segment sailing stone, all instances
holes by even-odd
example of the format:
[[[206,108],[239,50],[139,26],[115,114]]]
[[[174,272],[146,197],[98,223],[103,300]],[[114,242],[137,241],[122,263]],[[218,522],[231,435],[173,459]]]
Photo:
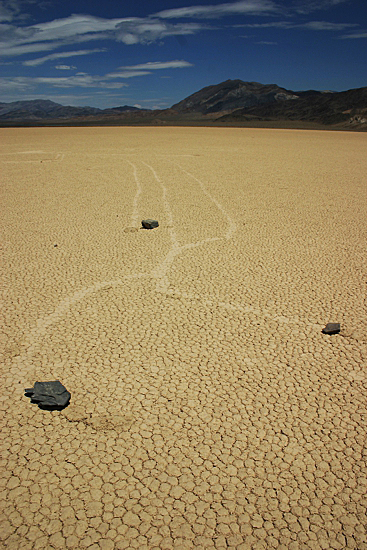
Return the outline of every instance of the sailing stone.
[[[155,228],[159,226],[158,221],[150,219],[145,219],[147,220],[143,220],[142,223],[143,228],[147,229],[151,229]]]
[[[334,334],[338,334],[340,331],[340,324],[338,323],[328,323],[322,331],[325,334],[333,335]]]
[[[71,395],[61,383],[57,379],[56,381],[44,382],[35,382],[34,386],[33,388],[25,389],[25,395],[31,398],[31,403],[36,403],[41,408],[55,409],[60,410],[68,405],[71,397]]]

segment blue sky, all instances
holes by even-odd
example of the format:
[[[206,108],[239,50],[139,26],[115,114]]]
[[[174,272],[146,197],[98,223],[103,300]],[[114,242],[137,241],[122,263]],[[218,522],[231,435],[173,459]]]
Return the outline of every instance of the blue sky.
[[[202,0],[197,3],[186,0],[153,0],[136,2],[129,0],[2,0],[0,6],[0,101],[6,102],[29,99],[50,99],[64,105],[90,106],[105,108],[128,104],[148,108],[167,108],[203,87],[229,79],[274,83],[291,90],[315,89],[340,91],[367,85],[367,0],[240,0],[229,2]]]

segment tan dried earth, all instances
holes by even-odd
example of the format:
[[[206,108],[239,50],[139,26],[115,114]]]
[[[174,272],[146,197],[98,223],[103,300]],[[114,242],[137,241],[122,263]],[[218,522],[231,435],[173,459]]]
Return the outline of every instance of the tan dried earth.
[[[367,502],[366,427],[367,413],[366,218],[367,134],[318,131],[204,128],[36,128],[0,130],[5,272],[3,352],[2,413],[2,545],[12,549],[265,549],[366,549]],[[23,394],[35,381],[60,380],[72,394],[70,405],[62,411],[42,411]],[[327,322],[341,323],[341,333],[330,337],[321,332]],[[160,221],[157,230],[139,229],[145,217]]]

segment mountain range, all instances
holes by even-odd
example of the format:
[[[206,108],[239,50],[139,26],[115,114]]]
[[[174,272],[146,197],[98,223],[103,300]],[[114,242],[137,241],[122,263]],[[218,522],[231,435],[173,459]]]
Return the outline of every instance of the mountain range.
[[[26,100],[9,103],[0,103],[0,121],[22,121],[62,119],[67,119],[76,117],[95,116],[99,115],[103,113],[108,114],[116,114],[126,112],[140,111],[140,109],[130,106],[122,106],[104,110],[91,107],[80,107],[64,106],[49,100]]]
[[[291,91],[274,84],[266,85],[255,82],[245,82],[241,80],[228,80],[219,84],[208,86],[194,93],[168,109],[160,110],[141,109],[127,105],[108,109],[65,106],[46,100],[19,101],[10,103],[0,103],[0,126],[77,125],[176,125],[235,126],[290,127],[316,127],[334,129],[367,130],[367,87],[338,92],[309,90],[305,91]]]

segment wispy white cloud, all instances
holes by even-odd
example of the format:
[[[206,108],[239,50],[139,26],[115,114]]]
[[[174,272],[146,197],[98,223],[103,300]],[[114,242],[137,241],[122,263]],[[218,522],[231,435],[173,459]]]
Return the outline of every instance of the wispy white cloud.
[[[292,8],[294,11],[300,14],[306,14],[311,13],[315,11],[322,10],[327,10],[333,8],[333,7],[343,3],[349,2],[351,0],[296,0]]]
[[[77,87],[86,88],[101,88],[118,89],[127,86],[127,84],[123,82],[109,82],[107,77],[102,77],[83,74],[66,77],[6,77],[0,78],[0,90],[19,90],[21,89],[25,91],[33,89],[39,85],[48,86],[52,88],[73,88]]]
[[[104,77],[109,79],[112,78],[131,78],[139,76],[143,76],[145,75],[152,74],[148,71],[117,71],[109,73]]]
[[[88,15],[80,15],[74,14],[66,18],[53,20],[53,21],[37,24],[27,28],[33,32],[32,41],[66,39],[76,36],[91,33],[98,33],[108,31],[115,31],[119,24],[131,20],[125,18],[105,19]]]
[[[319,30],[324,31],[322,30],[338,31],[345,30],[345,29],[358,26],[358,24],[344,23],[336,23],[324,21],[311,21],[306,23],[298,25],[298,27],[313,30]]]
[[[24,21],[30,19],[30,15],[24,11],[27,7],[31,5],[35,5],[39,8],[47,7],[51,2],[48,0],[0,0],[0,22],[3,21],[9,22],[16,21]]]
[[[189,18],[207,18],[207,19],[239,14],[250,15],[261,15],[279,12],[280,8],[276,3],[271,0],[239,0],[241,1],[205,6],[201,5],[163,10],[153,15],[165,19],[175,19],[188,17]]]
[[[30,88],[30,83],[28,77],[2,77],[0,80],[0,87],[1,93],[8,90],[14,92],[25,91]]]
[[[115,19],[104,19],[87,15],[72,15],[67,18],[55,20],[26,27],[20,27],[6,24],[0,25],[0,51],[2,56],[15,56],[44,51],[51,51],[66,45],[74,44],[96,40],[117,39],[117,27],[122,22],[130,21],[130,19],[121,18]]]
[[[126,66],[122,67],[123,69],[138,70],[157,70],[175,68],[181,68],[192,67],[193,65],[187,61],[181,60],[173,60],[175,61],[161,62],[149,62],[137,65],[131,66]]]
[[[55,69],[62,70],[75,70],[76,68],[76,66],[62,65],[57,65],[56,64]]]
[[[19,27],[7,24],[0,25],[0,56],[17,56],[45,51],[51,51],[69,45],[98,40],[112,40],[122,42],[127,45],[139,44],[147,44],[164,39],[169,36],[174,36],[195,34],[204,28],[203,24],[193,23],[180,23],[174,24],[155,18],[125,18],[107,19],[86,15],[73,15],[67,18],[55,20],[26,27]]]
[[[89,75],[83,76],[57,77],[36,77],[30,79],[30,84],[34,83],[37,84],[44,84],[53,86],[58,87],[92,87],[90,86],[98,87],[99,83],[93,77]]]
[[[105,79],[97,76],[85,75],[74,75],[76,76],[64,77],[37,77],[30,80],[30,84],[43,84],[48,85],[54,87],[62,88],[77,87],[85,87],[89,88],[93,87],[98,88],[98,87],[107,88],[121,88],[126,86],[127,84],[122,82],[118,82],[114,83],[106,82]]]
[[[45,52],[47,55],[23,61],[23,65],[36,67],[48,61],[71,57],[75,55],[88,55],[104,49],[91,49],[50,53],[80,44],[98,40],[110,40],[120,42],[126,45],[147,44],[161,41],[168,37],[177,36],[193,35],[205,30],[215,30],[209,24],[209,20],[231,16],[272,16],[282,14],[286,16],[307,13],[321,9],[328,9],[348,0],[293,0],[285,9],[283,0],[240,0],[225,3],[205,5],[196,5],[164,10],[143,18],[135,17],[107,19],[90,15],[73,14],[68,17],[28,26],[12,24],[22,16],[21,7],[27,4],[39,2],[39,0],[0,0],[0,19],[5,23],[0,25],[0,56],[17,57]],[[345,31],[359,25],[351,23],[336,23],[324,21],[293,22],[289,19],[284,21],[274,21],[253,24],[247,23],[235,26],[261,29],[270,28],[288,29],[297,28],[318,31]],[[158,65],[148,64],[138,66],[124,67],[120,78],[130,78],[135,71],[152,70],[158,69]],[[365,32],[345,34],[342,38],[365,38]],[[198,22],[171,21],[189,18],[202,20]],[[177,68],[172,65],[163,68]]]
[[[89,37],[78,37],[71,41],[62,41],[31,43],[27,43],[23,40],[13,41],[8,42],[5,40],[0,41],[0,56],[15,57],[35,53],[45,52],[50,51],[64,47],[71,44],[79,43],[83,41],[88,41],[97,38],[93,36],[93,38]]]
[[[42,64],[50,60],[80,56],[106,51],[106,49],[91,49],[89,50],[82,50],[66,52],[58,53],[51,54],[40,58],[24,61],[22,65],[29,66],[37,66]]]
[[[19,56],[30,53],[36,53],[40,52],[49,51],[63,46],[63,43],[60,41],[55,41],[51,46],[49,43],[27,44],[21,39],[17,40],[15,39],[8,41],[6,37],[2,37],[2,40],[0,40],[0,56],[13,57]],[[0,36],[2,34],[0,28]]]
[[[231,26],[234,28],[291,28],[293,24],[288,21],[271,21],[273,22],[261,23],[251,23],[235,24]]]
[[[358,24],[344,23],[336,23],[324,21],[311,21],[302,23],[298,23],[287,21],[278,21],[276,22],[261,23],[251,24],[241,24],[235,25],[232,27],[241,28],[257,28],[261,29],[270,28],[291,29],[296,28],[301,28],[310,30],[323,31],[339,31],[354,27],[360,26]]]
[[[164,62],[149,62],[133,66],[122,67],[115,71],[102,75],[93,75],[83,72],[79,72],[71,76],[53,77],[44,76],[36,77],[4,77],[0,79],[0,89],[30,89],[40,85],[47,86],[51,88],[69,88],[73,87],[90,88],[102,88],[117,89],[128,86],[123,80],[152,74],[152,71],[157,70],[191,67],[193,65],[183,60],[175,60]],[[59,65],[54,68],[62,70],[67,70],[76,68],[68,65]],[[51,54],[47,59],[54,59],[62,56],[61,54]],[[68,52],[71,54],[77,54],[77,52]]]
[[[196,33],[203,29],[203,25],[195,23],[185,23],[173,24],[162,21],[156,18],[147,18],[143,19],[134,18],[136,19],[126,20],[118,24],[117,39],[127,45],[139,44],[147,44],[161,40],[169,36],[176,36],[191,35]]]
[[[344,35],[339,38],[343,39],[356,39],[367,38],[367,31],[362,31],[364,32],[357,32]]]
[[[62,82],[61,79],[52,79],[50,78],[48,82],[44,81],[46,84],[50,84],[57,88],[72,88],[76,87],[95,88],[116,89],[120,89],[126,87],[127,85],[126,83],[118,82],[106,82],[102,80],[93,80],[85,79],[85,81],[79,81],[81,82],[66,79]]]
[[[21,14],[21,2],[17,0],[0,0],[0,21],[11,22]]]
[[[142,64],[130,66],[124,66],[113,72],[107,74],[104,78],[129,78],[151,74],[151,71],[168,69],[193,67],[193,65],[187,61],[181,60],[173,60],[175,61],[159,62],[147,62]]]

